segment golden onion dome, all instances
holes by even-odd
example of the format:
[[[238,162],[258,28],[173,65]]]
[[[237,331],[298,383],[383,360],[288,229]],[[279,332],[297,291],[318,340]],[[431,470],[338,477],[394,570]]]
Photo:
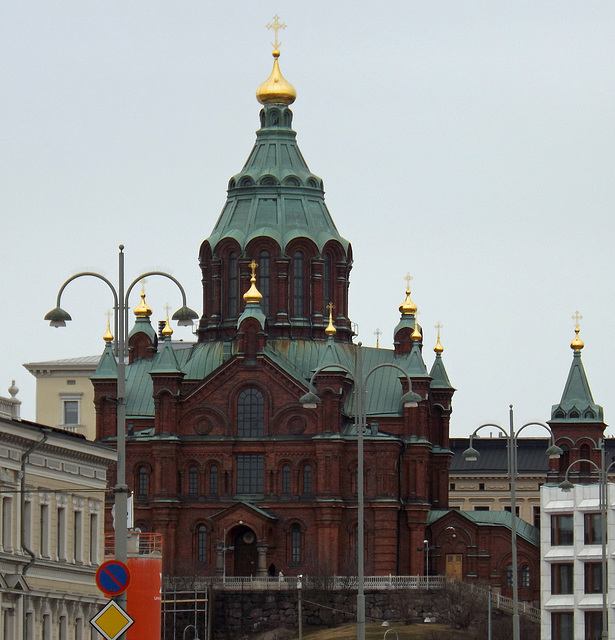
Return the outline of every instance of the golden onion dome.
[[[584,347],[584,342],[579,338],[580,327],[576,326],[578,327],[575,327],[575,337],[572,341],[570,347],[575,351],[581,351]]]
[[[161,332],[162,336],[166,339],[171,337],[173,333],[173,330],[171,326],[170,326],[168,313],[167,311],[165,325]]]
[[[416,342],[416,341],[420,341],[422,340],[422,336],[418,328],[418,324],[416,316],[415,317],[414,330],[411,336],[412,340]]]
[[[110,320],[108,318],[107,322],[107,325],[105,335],[104,333],[103,338],[106,343],[109,343],[113,341],[114,337],[111,331],[110,330]]]
[[[152,315],[152,311],[145,301],[145,297],[146,295],[144,290],[140,293],[141,301],[134,310],[134,315],[138,318],[148,318]]]
[[[331,303],[330,303],[326,306],[329,310],[329,320],[328,325],[325,330],[325,332],[328,336],[332,336],[336,333],[336,329],[333,323],[332,315],[332,311],[334,307],[335,306]]]
[[[262,299],[262,295],[259,291],[256,286],[256,278],[255,273],[258,266],[256,262],[252,260],[250,267],[252,271],[251,280],[250,278],[251,285],[249,289],[243,296],[244,300],[248,303],[259,303]]]
[[[276,47],[272,54],[274,58],[273,68],[269,78],[258,87],[256,94],[258,102],[264,105],[269,104],[291,105],[295,100],[297,95],[295,88],[283,76],[280,70],[278,60],[280,53]]]
[[[444,349],[441,343],[440,338],[440,330],[442,326],[443,325],[439,322],[434,326],[437,330],[437,342],[433,349],[435,353],[439,355],[443,353]]]

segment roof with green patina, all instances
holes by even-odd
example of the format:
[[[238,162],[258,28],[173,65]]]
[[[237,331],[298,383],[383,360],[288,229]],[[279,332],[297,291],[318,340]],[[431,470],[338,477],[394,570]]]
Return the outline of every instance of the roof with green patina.
[[[512,514],[508,511],[467,511],[455,510],[454,512],[466,518],[479,526],[503,526],[508,529],[512,529]],[[518,536],[525,539],[534,545],[539,547],[540,541],[539,530],[535,527],[516,516],[516,531]],[[448,510],[433,510],[428,513],[427,519],[428,524],[432,524],[452,511]]]
[[[270,361],[306,387],[315,370],[321,365],[325,353],[329,364],[340,364],[353,372],[357,345],[333,341],[276,339],[268,341],[264,354]],[[363,367],[363,376],[367,376],[367,413],[369,417],[402,415],[401,403],[402,387],[398,378],[410,370],[411,355],[396,356],[393,350],[362,347]],[[184,381],[197,381],[206,378],[234,356],[235,343],[212,342],[194,343],[172,342],[177,369],[185,374]],[[160,370],[163,358],[168,364],[168,355],[163,348],[151,359],[137,359],[127,367],[127,415],[134,418],[154,415],[153,388],[150,372]],[[353,394],[349,394],[345,407],[346,415],[353,415]],[[387,366],[378,369],[369,375],[373,368],[385,363],[394,365],[402,370]]]
[[[264,105],[262,113],[263,126],[258,130],[255,144],[242,170],[230,180],[226,203],[208,240],[213,252],[219,242],[226,238],[234,238],[243,249],[254,238],[264,236],[274,239],[283,250],[292,239],[303,237],[312,240],[320,251],[329,240],[337,240],[347,252],[351,244],[341,237],[325,204],[323,183],[319,177],[312,174],[297,144],[295,131],[291,129],[292,111],[280,105]]]
[[[551,417],[552,421],[577,423],[582,422],[596,422],[600,423],[604,421],[603,407],[594,402],[582,361],[580,350],[575,350],[567,381],[559,404],[552,407]]]

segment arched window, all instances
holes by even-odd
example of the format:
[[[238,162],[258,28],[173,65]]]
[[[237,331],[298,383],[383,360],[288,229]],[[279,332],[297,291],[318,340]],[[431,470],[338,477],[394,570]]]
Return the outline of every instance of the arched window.
[[[227,297],[228,301],[228,308],[229,316],[236,316],[238,313],[238,283],[237,254],[234,252],[230,252],[228,259],[228,276],[227,280],[228,284],[228,293]]]
[[[324,306],[325,310],[329,302],[333,302],[333,282],[332,277],[333,273],[332,258],[330,253],[326,253],[324,257],[323,289],[324,295]]]
[[[205,525],[202,524],[197,527],[196,537],[197,559],[198,562],[206,562],[207,558],[207,530]]]
[[[591,474],[591,466],[589,462],[582,462],[579,464],[580,478],[581,482],[589,482]],[[590,446],[587,444],[581,444],[579,451],[579,456],[581,460],[590,460]]]
[[[306,465],[303,470],[303,494],[308,495],[312,494],[312,469],[310,465]]]
[[[289,494],[290,492],[291,471],[289,466],[285,465],[282,470],[282,494]]]
[[[559,459],[559,470],[560,474],[564,475],[570,463],[570,453],[569,446],[565,444],[559,444],[560,448],[562,449],[562,453]]]
[[[296,251],[293,257],[293,317],[303,317],[305,312],[304,305],[304,254],[300,251]]]
[[[291,528],[291,563],[296,564],[301,564],[301,529],[299,524],[293,524]]]
[[[237,437],[260,437],[264,435],[264,400],[263,396],[259,390],[254,388],[247,388],[240,393],[238,399],[238,413],[237,418],[238,422]]]
[[[140,466],[138,469],[138,489],[137,494],[139,498],[143,498],[147,497],[148,493],[148,469],[144,466]]]
[[[270,313],[270,263],[269,252],[265,250],[262,250],[259,255],[259,266],[258,273],[259,273],[257,282],[258,288],[263,297],[262,298],[261,304],[263,311],[267,317]]]
[[[191,495],[196,495],[198,491],[198,474],[197,467],[193,465],[189,467],[188,484],[188,493]]]
[[[508,587],[512,587],[513,585],[513,570],[512,565],[508,565],[506,569],[506,586]]]
[[[521,568],[521,575],[520,577],[521,587],[530,587],[530,569],[529,565],[525,564]]]
[[[209,474],[209,492],[212,497],[218,495],[218,467],[214,465],[210,467]]]

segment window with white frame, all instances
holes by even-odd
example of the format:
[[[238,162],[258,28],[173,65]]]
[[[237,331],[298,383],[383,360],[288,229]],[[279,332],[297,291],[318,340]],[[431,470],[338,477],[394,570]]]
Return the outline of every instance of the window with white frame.
[[[39,552],[41,557],[49,557],[49,535],[50,531],[49,524],[49,504],[40,504],[40,541]]]
[[[58,560],[66,560],[66,509],[62,507],[57,508],[56,531],[56,555]]]
[[[78,394],[72,393],[70,394],[60,393],[61,403],[61,426],[80,426],[80,407],[82,394]]]
[[[90,564],[98,564],[98,514],[94,513],[90,514],[89,550],[89,558]]]
[[[13,544],[13,527],[12,516],[13,502],[11,497],[4,497],[2,500],[2,547],[4,551],[11,551]]]

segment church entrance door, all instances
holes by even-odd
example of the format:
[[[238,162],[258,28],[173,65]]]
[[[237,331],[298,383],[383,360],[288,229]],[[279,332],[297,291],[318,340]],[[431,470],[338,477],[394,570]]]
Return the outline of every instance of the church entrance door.
[[[257,572],[258,554],[256,543],[256,536],[253,530],[244,526],[234,530],[234,576],[238,577],[255,576]]]
[[[446,554],[446,574],[447,578],[452,579],[463,580],[463,554]]]

